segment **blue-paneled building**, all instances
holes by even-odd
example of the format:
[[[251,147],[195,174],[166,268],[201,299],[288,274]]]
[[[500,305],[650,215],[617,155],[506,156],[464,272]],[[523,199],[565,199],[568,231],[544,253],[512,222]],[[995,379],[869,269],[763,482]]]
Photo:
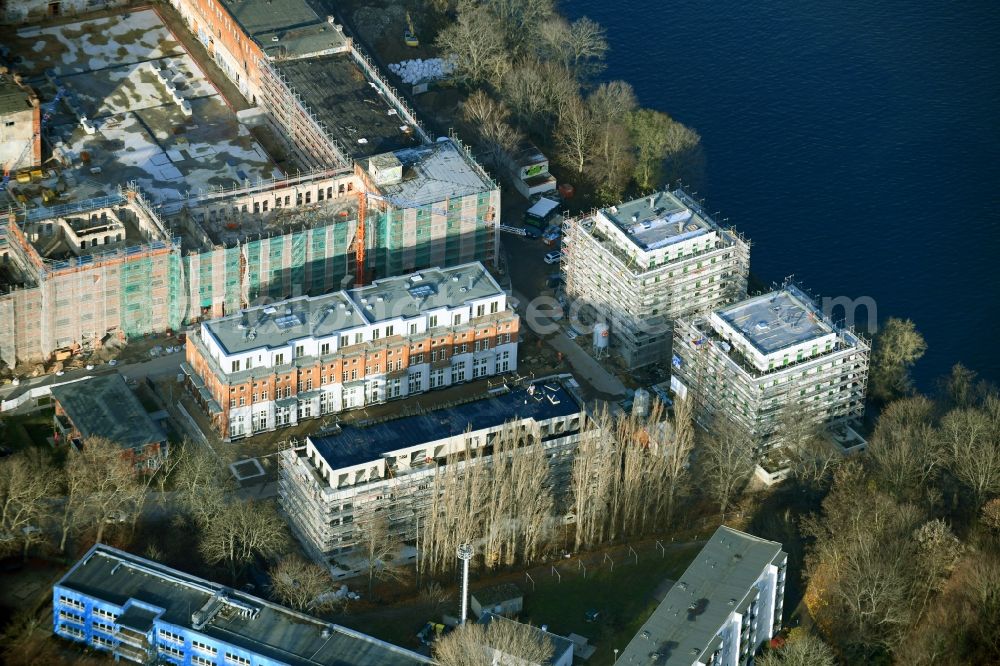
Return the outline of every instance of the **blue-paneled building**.
[[[188,666],[309,666],[326,665],[349,666],[408,666],[433,663],[429,658],[352,630],[320,620],[270,602],[176,570],[108,546],[97,543],[53,588],[53,624],[56,635],[114,653],[116,659],[142,663],[167,663]]]

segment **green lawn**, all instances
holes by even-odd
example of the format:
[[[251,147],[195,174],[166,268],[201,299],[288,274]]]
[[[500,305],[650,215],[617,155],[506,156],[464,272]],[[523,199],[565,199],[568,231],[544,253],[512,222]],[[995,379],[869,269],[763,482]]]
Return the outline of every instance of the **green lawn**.
[[[688,546],[667,551],[664,558],[656,550],[640,549],[638,562],[618,556],[613,571],[607,562],[596,569],[592,564],[585,579],[575,563],[559,566],[562,582],[550,573],[540,579],[536,576],[536,589],[532,591],[530,582],[520,583],[525,592],[523,612],[520,619],[537,625],[546,624],[551,632],[565,636],[574,633],[587,637],[598,649],[588,663],[601,664],[612,662],[614,648],[622,649],[637,632],[658,604],[653,595],[655,589],[666,579],[675,580],[683,572],[699,550],[701,546]],[[586,612],[592,609],[600,611],[599,621],[591,623],[586,621]]]

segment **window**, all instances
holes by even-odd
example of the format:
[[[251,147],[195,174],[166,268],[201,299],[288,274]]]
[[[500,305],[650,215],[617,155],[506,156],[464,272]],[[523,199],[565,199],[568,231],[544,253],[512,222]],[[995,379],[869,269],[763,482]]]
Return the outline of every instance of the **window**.
[[[422,390],[422,372],[417,372],[409,376],[409,382],[408,391],[413,394]]]
[[[85,633],[80,629],[73,627],[64,625],[60,625],[59,630],[64,634],[79,639],[85,638]]]
[[[409,335],[416,335],[417,333],[417,325],[415,324],[410,324],[409,327]]]
[[[295,358],[299,358],[305,355],[304,345],[296,345],[295,348]]]
[[[476,311],[476,315],[477,317],[481,317],[485,315],[485,305],[482,304],[477,306]]]
[[[100,618],[112,621],[113,622],[117,619],[118,615],[113,612],[98,608],[94,608],[93,611],[94,616]]]
[[[76,623],[81,625],[85,623],[85,621],[83,617],[74,613],[64,610],[60,610],[58,615],[61,621],[62,620]]]
[[[108,634],[114,634],[114,625],[102,622],[95,621],[91,624],[93,628]]]
[[[191,655],[191,664],[194,666],[215,666],[215,660],[202,657],[198,655]]]
[[[420,353],[421,354],[416,354],[411,356],[411,363],[416,364],[420,364],[424,362],[424,354]]]
[[[277,353],[274,357],[274,363],[277,367],[284,364],[284,354],[282,353]]]
[[[247,658],[236,655],[226,651],[225,656],[225,660],[227,664],[232,664],[238,666],[250,666],[251,660]]]
[[[285,386],[284,389],[284,397],[286,398],[290,397],[291,391],[291,387],[289,386]]]
[[[114,646],[114,641],[108,639],[101,636],[94,635],[91,640],[93,645],[96,647],[107,649],[112,649]]]
[[[373,329],[372,334],[372,339],[377,341],[380,337],[380,330],[376,328],[377,329]]]
[[[490,313],[493,314],[498,313],[499,303],[495,301],[490,303]]]
[[[468,344],[466,343],[462,343],[459,347],[459,352],[457,353],[467,353],[468,351]]]
[[[431,329],[438,326],[438,319],[437,315],[432,315],[433,316],[430,316],[428,321],[428,325]]]
[[[239,372],[241,368],[241,362],[237,360],[231,362],[231,371],[235,373],[235,372]]]
[[[453,317],[453,326],[457,326],[461,324],[461,314],[455,314]]]
[[[71,608],[75,608],[78,610],[82,610],[87,607],[83,603],[77,599],[70,599],[69,597],[59,594],[59,602],[64,606],[68,606]]]
[[[239,404],[241,407],[246,405],[246,400],[245,396],[240,396],[239,400]]]
[[[192,648],[201,652],[212,655],[212,656],[216,656],[218,652],[217,648],[200,641],[192,640]]]
[[[321,355],[328,355],[330,352],[330,343],[324,343],[321,345],[321,349],[320,351]]]
[[[394,326],[387,326],[385,330],[385,333],[386,337],[390,337],[394,335]]]
[[[268,391],[264,390],[261,393],[261,400],[263,401],[267,401],[268,399]]]
[[[358,376],[358,372],[357,368],[352,368],[350,372],[350,379],[352,380],[356,380]]]
[[[180,649],[170,646],[161,644],[157,647],[161,653],[175,658],[179,660],[183,660],[185,655],[184,651]]]
[[[349,336],[345,335],[341,335],[339,339],[339,347],[347,347],[349,344]]]
[[[363,341],[363,333],[359,332],[355,334],[354,344],[361,344]]]

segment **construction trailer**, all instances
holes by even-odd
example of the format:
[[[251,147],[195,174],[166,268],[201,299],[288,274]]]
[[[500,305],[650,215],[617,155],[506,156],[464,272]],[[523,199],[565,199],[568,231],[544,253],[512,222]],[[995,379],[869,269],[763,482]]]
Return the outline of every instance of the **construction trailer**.
[[[718,419],[728,419],[748,434],[757,453],[761,456],[781,446],[783,439],[780,427],[784,411],[794,409],[796,416],[836,430],[856,427],[864,416],[870,344],[862,335],[834,323],[801,288],[789,282],[776,290],[706,314],[679,318],[675,328],[671,386],[676,394],[692,399],[696,421],[708,429],[718,426]]]
[[[742,299],[746,294],[750,245],[737,231],[721,227],[693,198],[679,190],[661,192],[565,221],[561,264],[566,294],[576,311],[583,314],[609,326],[611,349],[629,369],[666,361],[669,356],[673,320],[690,314],[709,310]]]

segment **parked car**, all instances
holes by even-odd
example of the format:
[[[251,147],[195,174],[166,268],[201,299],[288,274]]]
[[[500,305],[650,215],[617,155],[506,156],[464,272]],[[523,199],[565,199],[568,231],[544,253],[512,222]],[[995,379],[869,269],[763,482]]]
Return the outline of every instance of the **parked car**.
[[[559,263],[561,259],[562,255],[562,251],[554,251],[548,253],[544,256],[544,260],[546,264],[552,264]]]

